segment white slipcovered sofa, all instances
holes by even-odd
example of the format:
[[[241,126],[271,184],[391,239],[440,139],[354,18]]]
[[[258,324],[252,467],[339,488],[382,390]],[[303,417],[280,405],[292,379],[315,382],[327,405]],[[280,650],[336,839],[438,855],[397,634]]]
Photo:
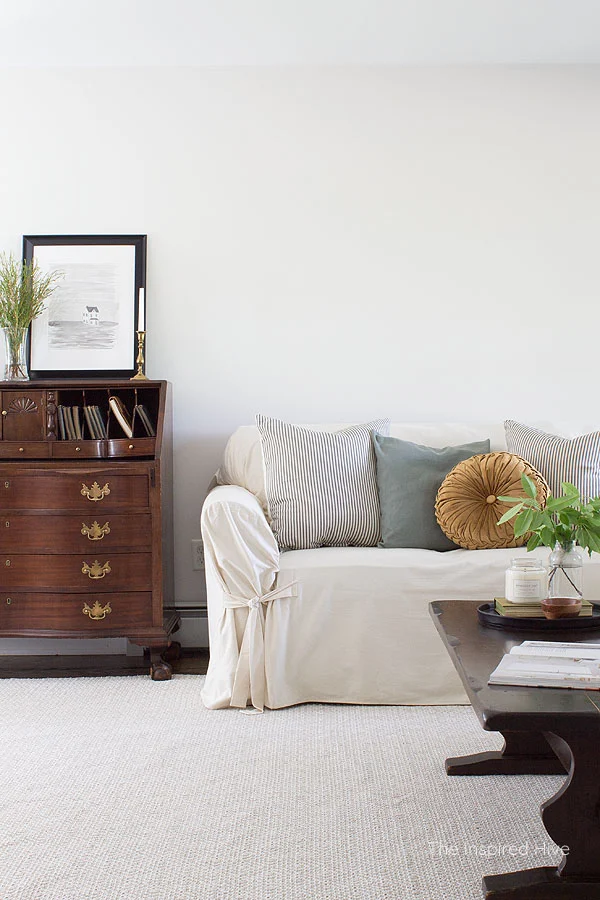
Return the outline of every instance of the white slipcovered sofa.
[[[379,704],[457,704],[469,702],[429,615],[429,602],[436,599],[489,599],[504,594],[504,574],[511,558],[525,553],[526,548],[440,552],[428,550],[336,547],[280,552],[268,522],[262,450],[258,428],[243,425],[229,438],[222,466],[202,508],[201,526],[205,549],[210,651],[210,661],[202,698],[208,708],[264,706],[274,709],[304,702]],[[392,424],[390,435],[430,447],[446,447],[490,438],[491,450],[506,450],[503,423],[483,424]],[[588,600],[600,600],[600,558],[586,556],[585,589]],[[545,430],[570,437],[583,431],[544,423]],[[337,430],[344,425],[318,425],[321,430]],[[540,548],[533,553],[545,560],[548,550]]]

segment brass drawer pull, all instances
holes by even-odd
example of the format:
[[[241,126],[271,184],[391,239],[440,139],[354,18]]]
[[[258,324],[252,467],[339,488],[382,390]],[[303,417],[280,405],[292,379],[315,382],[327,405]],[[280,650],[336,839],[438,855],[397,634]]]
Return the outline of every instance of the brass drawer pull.
[[[97,521],[94,521],[90,527],[83,523],[82,524],[81,534],[87,536],[88,540],[93,541],[97,541],[102,540],[105,536],[109,534],[111,530],[107,521],[102,527]]]
[[[10,597],[7,597],[6,599],[6,603],[7,605],[11,605],[12,601]]]
[[[5,565],[6,567],[10,567],[11,565],[11,563],[10,559],[6,559],[5,561]]]
[[[82,611],[83,615],[88,615],[91,620],[102,620],[113,611],[112,610],[109,602],[103,607],[97,599],[91,607],[85,602]]]
[[[84,561],[81,572],[91,579],[97,580],[103,578],[112,571],[108,561],[102,565],[101,565],[97,559],[90,565]]]
[[[82,485],[81,494],[91,501],[95,502],[103,500],[106,496],[110,494],[109,484],[107,482],[101,489],[97,482],[95,481],[90,489],[84,482]]]

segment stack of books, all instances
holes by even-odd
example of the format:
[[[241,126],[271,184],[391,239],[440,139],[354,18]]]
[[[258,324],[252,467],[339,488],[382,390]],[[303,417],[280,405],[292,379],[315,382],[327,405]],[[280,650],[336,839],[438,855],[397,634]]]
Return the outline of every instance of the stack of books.
[[[137,415],[142,423],[147,435],[150,437],[155,437],[156,432],[145,406],[142,404],[137,404],[134,408],[134,416]]]
[[[91,439],[100,440],[107,438],[106,426],[103,420],[100,408],[96,405],[92,405],[83,407],[86,422]]]
[[[513,647],[502,659],[489,678],[489,684],[590,689],[600,689],[600,644],[580,642],[561,642],[525,641],[521,644]]]
[[[85,439],[84,428],[84,422],[87,427],[91,439],[104,439],[106,435],[106,427],[102,419],[99,406],[71,406],[59,405],[57,410],[60,440],[79,441]]]
[[[83,439],[83,413],[79,406],[69,406],[59,405],[57,410],[60,438],[62,440],[70,440],[74,441]]]
[[[541,605],[541,601],[531,601],[515,603],[504,598],[495,598],[495,609],[498,614],[518,618],[544,618],[544,614]],[[582,600],[582,608],[578,617],[592,616],[593,608],[592,604],[586,600]]]
[[[57,414],[60,440],[77,441],[83,440],[87,437],[93,440],[105,440],[108,436],[107,424],[98,405],[71,406],[59,405],[57,409]],[[122,400],[116,396],[109,396],[109,409],[125,435],[129,438],[133,437],[135,419],[141,423],[141,427],[147,436],[156,437],[156,431],[146,407],[142,404],[135,404],[132,416]],[[87,434],[84,433],[87,425]]]
[[[129,438],[133,438],[134,423],[136,416],[142,424],[146,434],[151,437],[155,436],[156,432],[144,404],[136,404],[131,415],[120,397],[113,395],[109,397],[109,403],[110,409],[125,435]]]

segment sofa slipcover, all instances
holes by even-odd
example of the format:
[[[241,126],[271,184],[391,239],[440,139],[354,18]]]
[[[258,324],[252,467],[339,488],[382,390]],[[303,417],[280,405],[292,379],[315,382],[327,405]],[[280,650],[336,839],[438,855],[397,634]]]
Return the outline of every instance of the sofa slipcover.
[[[208,708],[240,707],[279,708],[303,702],[386,704],[452,704],[469,702],[429,615],[429,602],[436,599],[490,599],[503,593],[504,573],[512,557],[525,554],[524,548],[515,549],[430,551],[418,549],[324,548],[280,553],[268,522],[261,470],[260,443],[255,429],[249,425],[232,437],[217,479],[221,481],[234,477],[245,484],[220,484],[209,493],[203,508],[201,521],[205,550],[209,625],[210,661],[202,698]],[[490,437],[492,449],[504,449],[502,424],[488,425],[392,425],[391,435],[433,446],[443,446]],[[585,590],[587,599],[600,601],[600,556],[585,557]],[[548,551],[539,547],[533,555],[545,560]]]

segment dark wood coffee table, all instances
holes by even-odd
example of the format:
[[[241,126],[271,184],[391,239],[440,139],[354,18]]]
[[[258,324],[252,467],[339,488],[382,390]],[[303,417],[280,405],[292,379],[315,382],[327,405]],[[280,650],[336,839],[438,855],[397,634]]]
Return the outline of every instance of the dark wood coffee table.
[[[445,767],[448,775],[522,774],[568,774],[566,781],[555,795],[541,805],[542,820],[548,834],[558,846],[570,848],[558,867],[542,867],[483,878],[484,896],[497,900],[600,900],[600,691],[487,685],[489,676],[505,652],[527,639],[600,642],[600,630],[539,632],[523,629],[509,631],[480,625],[477,616],[478,601],[435,601],[430,606],[431,614],[483,728],[503,734],[505,745],[502,751],[448,759]]]

